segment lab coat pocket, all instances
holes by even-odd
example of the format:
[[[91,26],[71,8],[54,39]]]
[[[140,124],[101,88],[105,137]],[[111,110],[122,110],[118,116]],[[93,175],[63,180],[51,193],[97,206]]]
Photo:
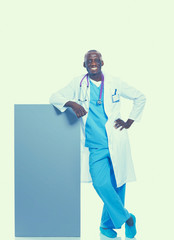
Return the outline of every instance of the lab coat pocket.
[[[114,91],[114,94],[112,94],[112,102],[115,103],[119,102],[120,101],[120,97],[118,92],[116,88]]]

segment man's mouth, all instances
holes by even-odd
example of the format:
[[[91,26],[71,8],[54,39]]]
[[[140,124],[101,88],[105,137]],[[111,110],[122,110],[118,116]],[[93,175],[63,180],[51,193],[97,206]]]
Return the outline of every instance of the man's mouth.
[[[92,67],[89,69],[93,70],[97,70],[99,68],[95,67]]]

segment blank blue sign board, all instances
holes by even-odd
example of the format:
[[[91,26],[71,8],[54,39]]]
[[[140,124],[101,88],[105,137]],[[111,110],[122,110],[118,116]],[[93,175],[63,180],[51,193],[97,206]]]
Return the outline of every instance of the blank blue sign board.
[[[80,237],[80,122],[72,111],[68,110],[62,114],[51,105],[46,104],[38,105],[23,105],[17,104],[15,107],[15,237]]]

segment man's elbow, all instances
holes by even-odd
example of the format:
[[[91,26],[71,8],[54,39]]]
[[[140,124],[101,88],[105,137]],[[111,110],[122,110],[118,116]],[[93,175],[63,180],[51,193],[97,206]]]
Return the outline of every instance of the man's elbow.
[[[143,93],[143,98],[144,104],[145,104],[147,100],[145,95]]]
[[[144,94],[140,94],[142,95],[139,97],[139,100],[145,104],[146,102],[146,96]]]

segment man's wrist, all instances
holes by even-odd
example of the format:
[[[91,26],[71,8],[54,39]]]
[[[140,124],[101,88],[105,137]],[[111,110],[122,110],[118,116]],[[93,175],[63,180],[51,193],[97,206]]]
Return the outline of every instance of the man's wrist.
[[[129,119],[128,119],[126,123],[126,126],[129,128],[132,124],[134,121],[135,120]]]
[[[72,108],[74,106],[75,102],[71,101],[67,101],[69,102],[66,102],[64,106],[67,107],[71,107]]]

